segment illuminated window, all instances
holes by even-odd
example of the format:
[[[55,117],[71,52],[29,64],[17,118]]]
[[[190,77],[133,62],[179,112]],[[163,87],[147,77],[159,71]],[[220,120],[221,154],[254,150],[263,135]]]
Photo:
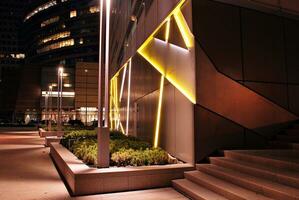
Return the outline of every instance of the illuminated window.
[[[97,6],[93,6],[89,8],[89,12],[91,13],[95,13],[99,12],[99,8]]]
[[[56,22],[59,21],[59,16],[58,16],[51,18],[42,22],[41,25],[41,27],[44,27],[48,25]]]
[[[67,0],[61,0],[62,3],[65,2],[69,1]]]
[[[65,31],[65,32],[58,33],[50,36],[41,40],[40,43],[41,44],[48,43],[46,42],[54,41],[59,39],[68,37],[70,36],[70,32],[69,31]]]
[[[24,59],[25,58],[25,54],[21,53],[18,53],[14,54],[10,54],[11,58],[18,59]]]
[[[53,6],[57,5],[57,1],[55,0],[51,0],[53,1],[49,1],[49,2],[42,5],[38,7],[31,12],[26,16],[24,21],[25,21],[29,19],[38,13],[47,9]]]
[[[76,17],[77,16],[77,12],[78,11],[74,10],[70,12],[70,18]]]
[[[65,47],[72,46],[74,45],[74,39],[71,39],[63,41],[48,45],[42,48],[37,50],[37,53],[41,53],[46,52],[48,51],[57,49]]]
[[[84,43],[84,39],[82,38],[80,38],[79,43],[79,44],[83,44]]]

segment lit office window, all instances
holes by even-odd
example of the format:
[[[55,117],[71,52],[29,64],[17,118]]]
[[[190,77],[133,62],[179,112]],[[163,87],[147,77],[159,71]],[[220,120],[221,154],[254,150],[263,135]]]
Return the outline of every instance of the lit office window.
[[[79,44],[84,44],[84,40],[85,39],[81,38],[80,37]]]
[[[91,13],[95,13],[99,12],[99,10],[98,6],[93,6],[89,8],[89,12]]]
[[[72,10],[70,13],[70,18],[76,17],[77,15],[77,11],[76,10]]]
[[[65,38],[70,36],[70,32],[69,31],[65,31],[65,32],[58,33],[50,36],[41,40],[40,43],[41,44],[48,43],[46,42],[54,41],[60,39]]]
[[[55,0],[51,0],[53,1],[49,1],[49,2],[42,5],[36,8],[26,16],[24,21],[28,20],[29,19],[38,13],[47,9],[53,6],[57,5],[57,1]]]
[[[10,57],[14,59],[24,59],[25,58],[25,54],[21,53],[17,53],[13,54],[10,54]]]
[[[42,48],[37,50],[37,53],[41,53],[53,50],[58,49],[65,47],[72,46],[74,45],[74,39],[68,39],[70,40],[66,40],[59,42],[48,45]]]
[[[58,16],[51,18],[42,22],[41,25],[41,27],[44,27],[51,24],[56,22],[59,21],[59,16]]]

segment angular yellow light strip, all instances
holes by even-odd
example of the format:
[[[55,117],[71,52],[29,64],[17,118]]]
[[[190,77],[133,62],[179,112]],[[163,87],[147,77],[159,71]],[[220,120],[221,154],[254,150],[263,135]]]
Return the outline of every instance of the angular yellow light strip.
[[[175,76],[168,75],[166,74],[165,76],[168,81],[176,88],[186,97],[194,104],[196,104],[196,98],[194,92],[188,90],[179,84],[178,81]],[[158,62],[150,57],[151,56],[146,53],[147,52],[141,51],[138,53],[143,56],[143,58],[147,60],[154,68],[162,74],[164,75],[165,73],[165,68],[161,66]]]
[[[158,26],[155,30],[145,41],[139,48],[137,51],[139,52],[140,51],[145,48],[154,37],[155,34],[156,36],[156,34],[165,23],[169,19],[170,19],[172,15],[173,15],[179,11],[180,11],[180,10],[182,6],[185,2],[187,0],[181,0],[177,5],[172,12],[170,12],[163,22]]]
[[[170,30],[170,19],[169,17],[166,23],[167,23],[166,26],[165,37],[165,41],[167,44],[169,40]]]
[[[165,78],[163,74],[161,77],[160,88],[160,90],[158,106],[157,116],[156,123],[155,133],[154,140],[154,147],[157,148],[158,146],[159,137],[160,127],[161,116],[162,104],[163,96],[164,84],[164,80]]]
[[[120,103],[122,98],[123,92],[123,90],[125,81],[127,68],[127,65],[125,65],[123,73],[122,81],[120,93],[119,101]]]
[[[129,63],[128,80],[128,88],[127,103],[127,113],[126,128],[126,135],[128,135],[129,127],[129,123],[130,107],[130,102],[131,86],[131,74],[132,62],[130,59]]]
[[[185,96],[194,104],[196,104],[196,100],[195,95],[193,91],[189,91],[179,83],[179,81],[173,76],[171,76],[167,74],[165,74],[165,67],[160,65],[157,61],[152,58],[151,57],[145,50],[148,45],[155,39],[154,36],[160,29],[164,24],[169,22],[171,18],[172,14],[173,15],[181,33],[185,43],[188,48],[190,48],[194,46],[194,38],[192,32],[191,32],[187,23],[181,11],[181,8],[183,4],[184,4],[186,0],[181,0],[176,7],[166,18],[158,27],[153,33],[141,46],[137,51],[141,56],[142,56],[154,67],[162,74],[163,74],[168,81],[173,85]],[[166,32],[168,32],[167,29],[169,29],[168,25],[167,23]],[[169,35],[167,36],[167,33],[165,33],[167,37],[169,40]]]
[[[188,48],[192,48],[194,45],[194,40],[192,32],[191,32],[187,23],[181,11],[182,10],[178,10],[174,15],[175,20],[178,26],[185,43]]]

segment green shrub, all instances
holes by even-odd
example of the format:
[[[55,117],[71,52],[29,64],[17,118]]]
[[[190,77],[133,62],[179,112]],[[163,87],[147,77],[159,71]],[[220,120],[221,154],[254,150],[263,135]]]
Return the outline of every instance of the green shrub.
[[[119,139],[111,140],[110,143],[110,152],[111,154],[116,152],[120,150],[121,149],[125,149],[142,150],[146,150],[144,149],[152,147],[151,146],[149,143],[141,141],[136,140],[132,140],[128,138],[124,139]]]
[[[111,159],[112,165],[121,166],[129,166],[127,165],[133,166],[154,165],[161,165],[168,164],[168,153],[163,150],[159,148],[150,148],[152,149],[140,150],[126,149],[122,149],[119,151],[112,154]]]
[[[166,151],[159,148],[152,148],[150,144],[133,137],[128,137],[119,132],[111,132],[110,137],[110,160],[111,165],[116,166],[134,166],[155,165],[159,165],[168,164],[169,157]],[[91,165],[97,165],[97,143],[95,131],[94,132],[88,131],[74,131],[70,134],[65,136],[66,138],[73,139],[74,143],[69,148],[74,154],[76,156],[84,162]]]

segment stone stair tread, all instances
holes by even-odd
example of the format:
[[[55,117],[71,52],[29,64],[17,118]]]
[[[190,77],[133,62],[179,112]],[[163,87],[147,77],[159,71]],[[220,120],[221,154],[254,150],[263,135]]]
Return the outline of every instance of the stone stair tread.
[[[231,181],[241,180],[247,184],[251,184],[252,185],[257,186],[262,189],[260,190],[265,192],[266,189],[285,194],[283,195],[291,196],[296,199],[299,199],[299,189],[284,185],[271,181],[246,174],[222,167],[211,164],[201,164],[203,165],[198,165],[198,167],[206,169],[210,171],[212,170],[218,174],[221,174],[224,178],[224,176],[229,177]]]
[[[232,152],[244,154],[261,157],[284,161],[295,163],[299,163],[299,150],[293,149],[270,149],[266,150],[240,150],[224,151],[227,152]]]
[[[253,168],[258,170],[265,171],[272,173],[279,176],[284,176],[297,179],[299,180],[299,172],[297,171],[293,171],[280,169],[276,169],[270,166],[265,166],[257,164],[250,162],[242,161],[234,159],[222,157],[210,157],[211,160],[215,160],[216,159],[232,163],[236,165],[240,165],[249,168]]]
[[[249,190],[245,188],[239,186],[226,181],[218,178],[199,171],[188,171],[190,172],[185,172],[185,176],[188,180],[192,179],[194,179],[190,181],[195,181],[196,179],[201,180],[205,187],[211,186],[215,191],[213,192],[218,192],[218,193],[222,195],[226,195],[226,198],[231,199],[255,200],[271,200],[271,198],[265,196]],[[226,194],[221,194],[223,192]],[[229,198],[232,197],[233,195],[233,198]]]
[[[176,179],[178,180],[173,180],[172,183],[174,187],[189,197],[196,200],[228,200],[228,199],[216,193],[201,186],[186,179]]]

